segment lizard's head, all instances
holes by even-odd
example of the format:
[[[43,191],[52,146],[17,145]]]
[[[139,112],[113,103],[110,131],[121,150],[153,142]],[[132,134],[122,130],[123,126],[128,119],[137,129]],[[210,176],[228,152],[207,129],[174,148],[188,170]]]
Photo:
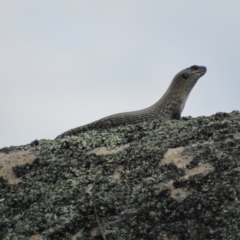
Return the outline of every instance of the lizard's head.
[[[185,89],[189,91],[191,91],[191,90],[201,76],[202,76],[206,73],[207,69],[206,67],[202,66],[192,65],[194,66],[192,66],[181,71],[176,75],[174,79],[175,79],[176,83],[178,84]]]
[[[180,92],[186,97],[187,97],[198,80],[198,79],[206,73],[207,69],[207,67],[194,65],[181,71],[175,76],[171,84],[172,85],[170,88],[170,89],[174,89],[174,91]]]
[[[192,65],[194,66],[192,66],[181,71],[178,75],[179,77],[179,75],[184,79],[190,81],[197,80],[206,73],[207,69],[206,67],[202,66]]]

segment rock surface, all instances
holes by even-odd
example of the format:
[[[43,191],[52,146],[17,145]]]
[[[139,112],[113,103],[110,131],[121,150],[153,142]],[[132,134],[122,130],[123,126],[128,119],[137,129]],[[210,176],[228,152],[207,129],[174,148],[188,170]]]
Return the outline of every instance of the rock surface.
[[[76,240],[95,239],[120,240],[133,239],[144,240],[151,239],[155,240],[210,239],[240,239],[240,114],[237,110],[231,113],[218,113],[209,117],[186,117],[179,121],[175,120],[161,123],[155,121],[147,123],[125,126],[101,132],[91,131],[82,134],[77,137],[67,137],[58,141],[46,140],[36,140],[28,145],[0,149],[0,239],[7,240],[69,239]]]

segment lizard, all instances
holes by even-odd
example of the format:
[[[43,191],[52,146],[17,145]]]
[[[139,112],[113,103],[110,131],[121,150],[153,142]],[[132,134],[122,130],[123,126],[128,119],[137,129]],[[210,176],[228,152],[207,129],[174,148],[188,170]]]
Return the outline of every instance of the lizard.
[[[197,82],[199,78],[203,76],[206,73],[207,69],[205,66],[200,66],[194,65],[190,67],[183,70],[176,74],[167,90],[161,98],[154,104],[147,108],[140,110],[128,112],[119,113],[108,116],[95,121],[90,123],[67,131],[63,133],[56,137],[57,140],[66,136],[73,136],[85,132],[89,130],[101,130],[108,129],[114,127],[148,121],[156,119],[162,120],[179,119],[181,118],[181,114],[183,110],[188,97],[192,89]]]

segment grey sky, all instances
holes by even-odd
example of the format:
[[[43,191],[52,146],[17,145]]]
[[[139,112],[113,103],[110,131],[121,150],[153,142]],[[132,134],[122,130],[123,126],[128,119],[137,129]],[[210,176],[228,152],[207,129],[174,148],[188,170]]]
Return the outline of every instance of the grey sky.
[[[111,114],[145,108],[156,102],[166,90],[175,74],[181,70],[194,64],[207,66],[208,70],[207,74],[200,79],[190,95],[182,115],[190,116],[210,115],[220,111],[229,112],[233,110],[239,110],[240,68],[240,1],[236,0],[225,1],[207,0],[196,1],[184,0],[179,1],[139,0],[103,0],[99,1],[79,0],[47,0],[43,1],[17,0],[0,2],[0,79],[1,83],[0,108],[1,115],[0,122],[0,147],[14,145],[25,144],[35,139],[52,138],[67,130],[90,122]]]

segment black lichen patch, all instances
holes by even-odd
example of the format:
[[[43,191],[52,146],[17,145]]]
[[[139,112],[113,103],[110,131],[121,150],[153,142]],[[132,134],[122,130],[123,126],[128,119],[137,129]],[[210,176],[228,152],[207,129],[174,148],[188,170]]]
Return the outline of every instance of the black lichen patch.
[[[179,239],[240,239],[239,231],[240,227],[240,210],[239,206],[240,190],[240,113],[236,111],[229,114],[225,113],[218,113],[210,117],[186,118],[179,121],[153,122],[121,127],[102,132],[90,131],[75,137],[68,137],[56,141],[48,140],[39,140],[33,144],[37,157],[32,163],[13,168],[17,177],[22,177],[23,181],[16,185],[11,185],[4,180],[0,178],[0,239],[28,239],[33,235],[41,235],[42,239],[68,239],[78,232],[79,239],[103,239],[102,233],[107,240],[120,239],[171,239],[175,237]],[[197,174],[184,178],[185,172],[173,164],[165,165],[159,164],[165,152],[170,148],[176,148],[180,146],[187,146],[191,151],[193,159],[186,168],[190,171],[208,163],[215,170],[206,174]],[[99,147],[105,147],[110,149],[129,143],[129,147],[115,154],[100,156],[85,153]],[[171,190],[166,187],[159,187],[171,181],[175,189],[184,188],[188,193],[183,201],[178,201],[171,197]],[[118,165],[123,166],[120,177],[117,181],[112,178],[115,170]],[[5,152],[13,151],[16,147],[1,149],[0,151]],[[101,228],[103,233],[99,230],[98,218]],[[28,148],[29,144],[20,148]]]

